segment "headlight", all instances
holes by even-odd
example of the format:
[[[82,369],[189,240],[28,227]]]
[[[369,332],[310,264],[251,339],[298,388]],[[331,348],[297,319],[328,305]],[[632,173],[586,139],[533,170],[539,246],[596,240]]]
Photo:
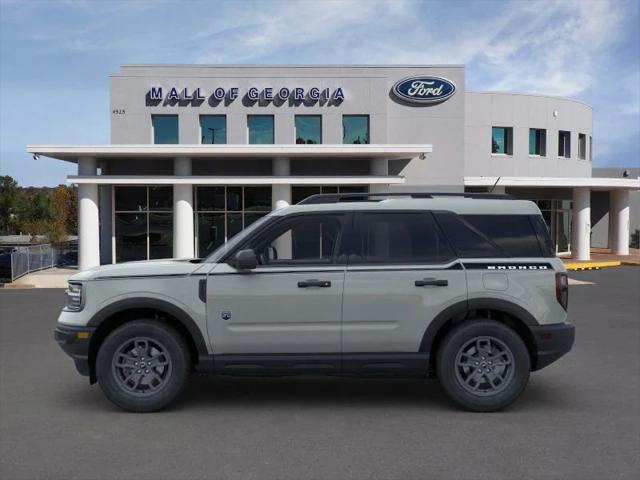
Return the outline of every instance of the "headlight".
[[[71,311],[81,311],[84,305],[83,286],[81,283],[73,283],[69,282],[68,287],[66,291],[67,302],[64,310]]]

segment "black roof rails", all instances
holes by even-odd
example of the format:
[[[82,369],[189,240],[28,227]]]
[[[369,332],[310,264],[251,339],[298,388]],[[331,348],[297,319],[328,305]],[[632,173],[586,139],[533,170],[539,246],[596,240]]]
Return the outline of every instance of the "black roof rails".
[[[389,192],[385,193],[342,193],[320,194],[312,195],[297,203],[299,205],[320,204],[324,204],[346,202],[371,201],[381,201],[393,197],[409,197],[415,199],[422,199],[438,197],[459,197],[475,199],[488,199],[511,200],[515,198],[508,194],[487,193],[449,192]]]

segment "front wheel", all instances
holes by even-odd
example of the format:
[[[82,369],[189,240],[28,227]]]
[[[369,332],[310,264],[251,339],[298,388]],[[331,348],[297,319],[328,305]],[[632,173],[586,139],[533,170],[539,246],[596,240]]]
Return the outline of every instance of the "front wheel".
[[[530,371],[530,357],[525,344],[514,330],[496,321],[488,320],[473,320],[459,325],[447,334],[439,348],[436,360],[436,368],[439,380],[450,398],[467,410],[487,412],[500,410],[508,406],[517,399],[527,385]]]
[[[96,371],[98,383],[109,400],[124,410],[135,412],[148,412],[160,410],[172,403],[183,389],[190,371],[190,358],[188,348],[182,336],[172,328],[156,320],[136,320],[119,327],[109,334],[100,347],[96,361]]]

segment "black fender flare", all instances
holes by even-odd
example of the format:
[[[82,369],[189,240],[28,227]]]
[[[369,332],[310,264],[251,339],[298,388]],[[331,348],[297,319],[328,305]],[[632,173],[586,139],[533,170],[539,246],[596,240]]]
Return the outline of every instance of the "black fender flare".
[[[537,326],[539,324],[533,315],[521,306],[507,300],[492,298],[474,298],[474,299],[458,302],[449,306],[439,313],[429,324],[423,336],[420,346],[420,352],[430,352],[436,336],[442,327],[452,318],[463,318],[469,311],[487,309],[502,311],[517,319],[527,326]]]
[[[130,298],[117,301],[105,307],[94,315],[87,324],[87,326],[98,328],[104,320],[124,311],[135,309],[152,309],[161,311],[173,317],[187,330],[193,341],[199,356],[206,356],[209,354],[205,340],[200,329],[190,315],[182,309],[167,301],[159,299],[147,297],[140,297],[136,298]]]

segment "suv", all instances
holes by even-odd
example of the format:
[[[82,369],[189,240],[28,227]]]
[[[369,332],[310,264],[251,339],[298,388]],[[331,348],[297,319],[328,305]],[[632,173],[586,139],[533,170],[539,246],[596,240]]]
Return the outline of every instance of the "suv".
[[[567,322],[568,281],[562,261],[555,257],[545,223],[535,203],[492,194],[384,194],[316,195],[259,219],[204,259],[143,261],[104,266],[82,272],[70,278],[66,304],[59,318],[54,338],[74,360],[78,371],[100,385],[108,399],[125,410],[140,412],[160,410],[176,399],[192,371],[229,375],[270,375],[319,374],[352,376],[437,377],[450,398],[468,411],[496,411],[509,405],[524,391],[530,372],[543,368],[570,350],[574,340],[574,327]]]

